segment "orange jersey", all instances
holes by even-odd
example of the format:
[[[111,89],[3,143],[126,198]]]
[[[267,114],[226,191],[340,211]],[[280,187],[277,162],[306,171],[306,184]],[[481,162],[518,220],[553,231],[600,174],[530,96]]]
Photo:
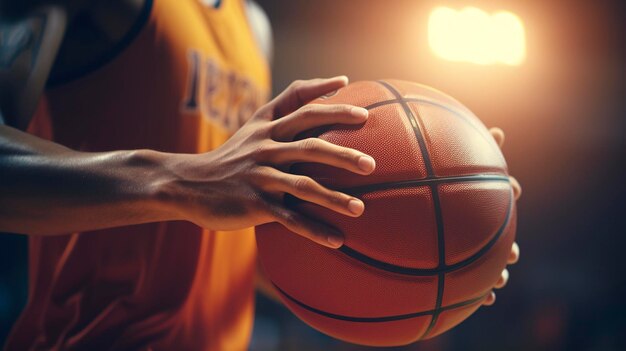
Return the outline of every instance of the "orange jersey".
[[[204,230],[188,222],[161,222],[52,237],[30,237],[29,298],[23,314],[16,324],[7,345],[7,350],[246,350],[252,326],[256,246],[252,229],[225,233]],[[169,152],[192,153],[206,152],[219,146],[265,101],[269,92],[269,74],[267,66],[249,28],[243,2],[235,0],[225,0],[218,9],[193,0],[148,0],[142,18],[116,53],[90,71],[66,77],[64,81],[52,82],[30,127],[30,132],[78,150],[97,151],[147,148]]]

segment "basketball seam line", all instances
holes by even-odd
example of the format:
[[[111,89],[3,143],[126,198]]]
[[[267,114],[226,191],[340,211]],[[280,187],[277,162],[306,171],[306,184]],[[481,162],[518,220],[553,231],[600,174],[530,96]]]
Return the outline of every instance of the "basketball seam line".
[[[420,179],[380,183],[370,184],[346,188],[339,188],[335,190],[349,194],[362,194],[382,190],[394,189],[423,186],[434,184],[445,184],[463,182],[505,182],[510,183],[510,179],[506,175],[494,174],[470,174],[472,175],[441,177],[428,177]]]
[[[342,253],[369,266],[385,271],[398,274],[414,276],[429,276],[447,273],[460,269],[472,263],[477,260],[495,244],[501,236],[509,224],[512,207],[512,194],[510,197],[509,204],[504,221],[490,240],[474,254],[462,261],[449,265],[445,265],[430,269],[406,267],[396,265],[376,259],[356,250],[345,244],[337,250]],[[339,189],[336,190],[350,194],[364,194],[363,188],[374,186],[382,188],[372,190],[378,190],[411,186],[429,185],[429,183],[438,184],[447,184],[459,182],[470,182],[474,181],[495,182],[505,182],[510,183],[510,179],[506,176],[488,175],[472,175],[468,176],[453,177],[427,178],[413,181],[389,183],[381,183],[359,187]],[[295,197],[291,196],[287,196],[285,201],[290,202],[298,202],[302,201]],[[393,187],[394,184],[401,186]]]
[[[383,106],[389,105],[397,103],[401,104],[401,101],[408,103],[416,103],[429,104],[446,110],[453,113],[459,119],[467,124],[472,128],[478,132],[482,137],[487,138],[484,134],[476,125],[473,121],[466,118],[462,115],[462,111],[456,109],[449,106],[444,105],[432,100],[423,98],[415,98],[407,97],[409,98],[402,97],[401,100],[393,99],[381,101],[363,107],[368,110]]]
[[[468,258],[462,261],[449,265],[440,266],[430,269],[414,268],[396,265],[375,259],[345,245],[339,248],[338,250],[356,260],[368,265],[388,272],[405,275],[414,276],[430,276],[448,273],[461,269],[481,258],[500,238],[510,222],[512,203],[512,197],[511,195],[506,216],[502,224],[490,241],[482,247],[478,251]]]
[[[406,97],[402,97],[402,100],[396,99],[392,99],[376,102],[366,106],[364,108],[369,110],[377,107],[384,106],[396,103],[401,103],[401,100],[410,103],[424,103],[433,105],[447,110],[453,113],[462,119],[461,111],[433,100],[425,98]]]
[[[384,81],[380,80],[378,83],[382,85],[394,95],[402,107],[406,115],[409,120],[420,148],[428,176],[433,176],[434,174],[431,163],[430,156],[427,150],[425,140],[417,120],[413,114],[410,108],[399,92],[388,83]]]
[[[414,133],[417,139],[428,177],[434,177],[434,171],[428,150],[426,146],[423,122],[420,117],[419,114],[415,115],[402,95],[389,83],[380,80],[379,83],[386,87],[399,101],[403,108],[406,115],[409,119],[414,130]],[[439,261],[438,267],[445,267],[445,243],[443,223],[439,197],[437,189],[438,184],[429,184],[433,199],[433,204],[435,212],[435,218],[437,226],[437,234]],[[437,279],[438,279],[437,290],[437,295],[434,312],[432,316],[431,321],[427,329],[419,339],[423,338],[429,333],[436,323],[441,307],[443,296],[445,273],[439,273]]]
[[[308,305],[300,301],[288,294],[273,282],[270,283],[277,289],[279,293],[299,306],[309,311],[329,318],[352,322],[365,322],[369,323],[374,322],[386,322],[402,320],[431,315],[435,314],[435,310],[430,310],[406,314],[380,317],[359,317],[340,315],[324,311]],[[446,306],[440,307],[440,311],[447,311],[468,306],[478,302],[486,298],[488,293],[475,298]]]
[[[445,249],[444,226],[441,209],[441,206],[437,184],[428,185],[431,189],[435,211],[437,230],[437,234],[439,253],[439,267],[446,267],[445,258]],[[443,296],[445,285],[445,273],[440,272],[438,275],[438,286],[435,310],[431,319],[431,321],[428,327],[424,333],[420,338],[421,339],[428,335],[436,323],[441,312],[441,307],[443,300]]]

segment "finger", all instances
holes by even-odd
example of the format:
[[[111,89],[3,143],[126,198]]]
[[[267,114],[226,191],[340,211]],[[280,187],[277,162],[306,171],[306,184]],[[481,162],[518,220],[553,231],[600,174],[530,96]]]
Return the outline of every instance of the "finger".
[[[290,84],[285,90],[269,103],[273,111],[273,118],[280,118],[294,111],[314,99],[348,85],[348,78],[344,75],[325,79],[297,80]]]
[[[521,197],[522,191],[521,185],[519,183],[515,177],[510,176],[509,179],[512,187],[515,200],[517,200]]]
[[[493,127],[495,128],[490,128],[489,131],[492,136],[493,137],[500,148],[502,147],[505,139],[505,136],[503,130],[497,127]]]
[[[505,268],[502,272],[500,277],[498,281],[496,282],[495,287],[497,289],[503,288],[507,283],[509,279],[509,271]]]
[[[318,138],[309,138],[293,142],[284,143],[268,156],[268,161],[277,164],[282,164],[298,162],[311,162],[324,164],[343,169],[359,174],[367,175],[373,172],[376,166],[373,158],[359,151],[352,149],[336,145]]]
[[[343,244],[343,235],[337,230],[321,223],[310,219],[296,212],[286,208],[284,206],[268,202],[266,207],[270,214],[276,221],[284,226],[291,231],[299,235],[315,242],[321,245],[331,248],[340,248]]]
[[[309,177],[285,173],[271,167],[264,167],[262,172],[264,180],[261,188],[268,192],[275,192],[288,193],[302,200],[317,204],[339,213],[353,217],[358,217],[364,212],[364,205],[362,201],[346,194],[328,189]]]
[[[494,292],[492,290],[483,303],[484,306],[490,306],[494,304],[496,299],[496,296]]]
[[[321,126],[335,124],[357,124],[365,122],[368,116],[368,111],[364,108],[343,104],[332,105],[310,104],[303,107],[285,117],[274,122],[275,124],[272,135],[275,140],[282,141],[288,141],[293,140],[296,135],[304,131]]]
[[[518,262],[520,255],[520,249],[517,243],[515,241],[512,246],[510,254],[507,261],[508,264],[514,264]]]

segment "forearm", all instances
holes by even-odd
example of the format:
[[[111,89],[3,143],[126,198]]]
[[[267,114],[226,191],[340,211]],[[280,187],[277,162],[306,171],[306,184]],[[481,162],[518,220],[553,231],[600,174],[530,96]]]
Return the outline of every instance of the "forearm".
[[[341,232],[332,226],[298,212],[283,202],[283,197],[288,194],[348,216],[357,217],[365,211],[363,202],[351,195],[327,188],[310,177],[283,172],[293,163],[319,163],[363,175],[371,174],[375,168],[375,161],[365,153],[316,138],[294,140],[296,136],[307,130],[334,124],[361,125],[367,120],[368,112],[364,108],[343,104],[305,104],[313,99],[345,86],[348,78],[340,77],[295,82],[281,94],[256,112],[249,121],[221,146],[210,152],[199,154],[170,154],[144,150],[83,154],[4,126],[0,126],[0,231],[40,234],[56,234],[157,221],[186,220],[210,230],[235,230],[271,222],[279,222],[290,230],[323,245],[336,248],[342,245]]]
[[[48,235],[167,220],[178,219],[169,206],[165,205],[162,189],[168,178],[166,168],[160,166],[169,155],[147,150],[123,151],[96,153],[78,152],[5,126],[0,126],[0,231]]]

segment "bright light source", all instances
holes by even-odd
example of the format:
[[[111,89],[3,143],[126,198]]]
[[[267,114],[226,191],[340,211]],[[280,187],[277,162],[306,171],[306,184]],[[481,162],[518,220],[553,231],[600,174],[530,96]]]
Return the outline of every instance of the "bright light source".
[[[510,12],[502,11],[489,14],[479,8],[467,7],[459,11],[445,7],[438,7],[433,10],[430,16],[428,26],[428,34],[430,47],[439,57],[452,61],[459,61],[485,65],[499,63],[510,65],[519,65],[524,61],[526,54],[525,32],[523,24],[519,17]]]

